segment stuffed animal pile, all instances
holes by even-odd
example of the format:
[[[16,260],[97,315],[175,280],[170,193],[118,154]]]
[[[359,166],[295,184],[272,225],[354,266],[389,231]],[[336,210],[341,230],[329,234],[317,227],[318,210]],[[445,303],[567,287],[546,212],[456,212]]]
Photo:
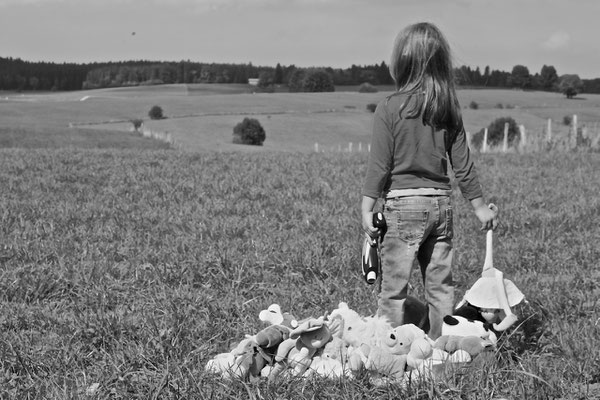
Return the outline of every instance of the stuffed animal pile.
[[[270,383],[291,377],[318,375],[329,378],[353,377],[366,372],[374,382],[389,381],[405,382],[416,377],[429,379],[436,366],[468,362],[482,353],[494,349],[496,341],[496,335],[481,324],[460,316],[451,316],[444,325],[441,337],[435,340],[430,339],[423,330],[413,324],[392,327],[386,319],[379,317],[363,317],[349,307],[347,303],[342,302],[327,316],[311,317],[299,320],[288,313],[282,313],[277,303],[260,312],[259,319],[267,326],[252,336],[247,335],[230,352],[218,354],[208,361],[205,367],[207,371],[229,378],[250,379],[267,379]]]

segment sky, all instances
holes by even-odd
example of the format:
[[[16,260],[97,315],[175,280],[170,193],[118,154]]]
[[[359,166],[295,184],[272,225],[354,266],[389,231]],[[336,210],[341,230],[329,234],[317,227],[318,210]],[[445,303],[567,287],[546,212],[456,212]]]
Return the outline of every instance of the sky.
[[[133,60],[214,62],[219,63],[251,63],[258,66],[293,65],[300,67],[324,67],[347,68],[353,65],[371,65],[389,61],[393,41],[399,30],[412,23],[425,21],[435,23],[444,33],[453,51],[455,66],[466,65],[484,71],[485,67],[510,72],[515,65],[525,65],[531,74],[539,73],[543,65],[553,65],[559,74],[577,74],[584,79],[600,78],[600,1],[596,0],[0,0],[0,57],[20,58],[27,61],[70,62],[80,63]]]

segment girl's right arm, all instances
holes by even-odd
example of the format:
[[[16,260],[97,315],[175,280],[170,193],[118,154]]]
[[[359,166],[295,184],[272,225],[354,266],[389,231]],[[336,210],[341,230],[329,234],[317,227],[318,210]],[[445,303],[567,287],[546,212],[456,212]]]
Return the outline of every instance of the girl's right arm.
[[[377,199],[367,196],[363,195],[362,200],[361,208],[362,222],[362,227],[365,234],[372,238],[376,238],[378,235],[379,229],[373,226],[373,209],[376,203]]]

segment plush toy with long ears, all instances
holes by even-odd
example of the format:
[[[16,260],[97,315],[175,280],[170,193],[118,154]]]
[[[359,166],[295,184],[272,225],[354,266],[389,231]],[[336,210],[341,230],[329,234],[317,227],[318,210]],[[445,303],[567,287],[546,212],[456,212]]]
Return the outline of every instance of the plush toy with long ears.
[[[324,322],[324,317],[318,318],[311,318],[305,321],[290,333],[289,338],[283,341],[278,347],[275,359],[275,365],[271,370],[269,376],[269,381],[275,381],[281,373],[289,369],[292,375],[297,376],[303,375],[308,369],[317,350],[326,345],[331,339],[331,334],[327,326]]]
[[[486,253],[481,277],[473,285],[465,294],[464,300],[482,310],[482,314],[485,318],[490,320],[494,319],[502,321],[493,323],[493,328],[497,331],[504,331],[514,324],[519,318],[514,314],[511,308],[519,304],[525,297],[512,281],[505,279],[503,273],[493,266],[493,230],[488,230],[486,236]],[[497,214],[498,209],[493,203],[488,206]],[[505,314],[503,316],[498,313],[498,310]]]

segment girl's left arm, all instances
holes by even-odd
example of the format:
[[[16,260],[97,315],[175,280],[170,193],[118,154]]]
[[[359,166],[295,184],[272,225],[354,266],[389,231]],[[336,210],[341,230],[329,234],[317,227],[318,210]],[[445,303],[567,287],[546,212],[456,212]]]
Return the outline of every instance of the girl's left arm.
[[[476,198],[483,197],[483,192],[479,180],[478,174],[467,143],[464,127],[457,135],[451,147],[449,154],[452,167],[460,189],[464,197],[470,201]]]

